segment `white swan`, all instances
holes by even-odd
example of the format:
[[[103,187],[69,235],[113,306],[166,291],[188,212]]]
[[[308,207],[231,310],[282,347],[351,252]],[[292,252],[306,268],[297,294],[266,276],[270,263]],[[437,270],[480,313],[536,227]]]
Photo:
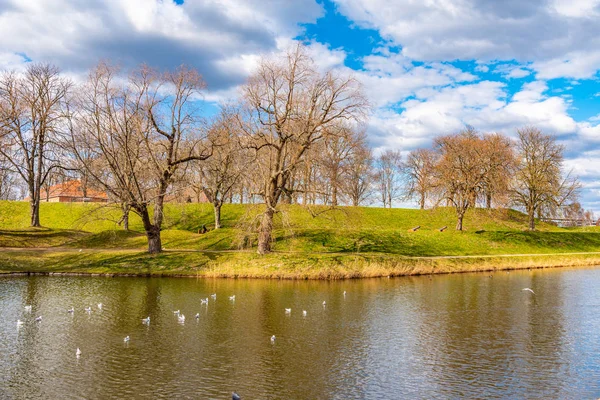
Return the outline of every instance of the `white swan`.
[[[74,308],[72,307],[68,309],[67,312],[70,313],[74,313]]]
[[[76,357],[80,357],[80,356],[82,353],[80,349],[78,347],[76,350]]]
[[[146,318],[142,319],[142,323],[147,324],[151,323],[150,322],[150,316],[149,316]]]
[[[172,312],[175,314],[178,315],[180,314],[180,310],[177,310]]]
[[[198,312],[195,316],[196,319],[199,319],[200,318],[200,314]]]
[[[524,291],[528,291],[532,293],[532,294],[536,294],[535,293],[531,288],[525,288],[521,290]]]
[[[128,336],[127,335],[124,339],[124,342],[127,343],[130,341],[130,337]]]
[[[37,322],[41,322],[42,320],[42,316],[39,316],[35,318],[36,323]]]
[[[103,304],[102,303],[98,303],[97,306],[99,310],[102,310]]]
[[[285,308],[285,313],[287,314],[291,314],[291,308]]]
[[[237,296],[233,295],[229,297],[229,300],[234,301],[235,301],[235,297]]]
[[[26,305],[24,306],[25,310],[26,311],[31,312],[32,308],[32,306],[30,305]]]
[[[213,299],[216,299],[217,296],[215,292],[214,295],[213,293],[210,297]]]
[[[307,311],[305,310],[303,310],[303,316],[306,317],[307,315]]]
[[[274,343],[276,339],[276,336],[274,335],[272,335],[270,339],[272,343]]]
[[[89,313],[91,313],[92,310],[91,307],[87,306],[89,307],[85,307],[85,311]]]
[[[185,315],[182,314],[178,316],[178,322],[180,323],[184,323],[185,321]]]

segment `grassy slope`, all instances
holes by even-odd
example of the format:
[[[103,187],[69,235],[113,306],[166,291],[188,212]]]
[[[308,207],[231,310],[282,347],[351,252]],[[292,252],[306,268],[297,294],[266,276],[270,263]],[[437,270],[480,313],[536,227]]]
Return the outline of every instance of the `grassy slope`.
[[[522,214],[505,210],[472,210],[467,214],[464,232],[454,232],[455,217],[452,209],[441,208],[434,210],[359,208],[346,207],[327,211],[321,208],[310,210],[297,206],[291,206],[278,216],[275,249],[281,251],[361,253],[381,253],[411,256],[468,255],[593,251],[600,250],[600,230],[594,227],[567,229],[539,223],[537,232],[525,232],[526,221]],[[84,204],[42,203],[41,220],[45,228],[35,229],[28,228],[28,204],[23,202],[0,202],[0,247],[32,247],[65,246],[80,248],[106,248],[145,249],[146,241],[139,218],[132,214],[131,231],[126,233],[115,224],[120,214],[115,209]],[[205,224],[210,228],[213,221],[212,206],[204,204],[174,204],[167,207],[163,244],[168,249],[229,250],[238,249],[243,237],[243,230],[235,227],[241,221],[251,222],[261,207],[255,206],[225,205],[223,212],[223,229],[202,235],[195,233],[200,225]],[[414,232],[408,230],[418,225],[422,228]],[[450,227],[444,232],[437,231],[442,226]]]
[[[86,204],[44,203],[41,210],[41,221],[45,228],[35,229],[28,228],[28,204],[21,202],[0,202],[0,247],[31,247],[31,252],[6,252],[0,259],[0,266],[5,270],[28,270],[65,271],[72,267],[74,271],[159,273],[164,270],[170,273],[249,276],[286,276],[294,274],[298,277],[341,276],[357,276],[361,270],[363,276],[394,274],[405,270],[434,272],[436,268],[449,271],[500,262],[492,259],[461,261],[460,266],[451,261],[422,262],[420,266],[397,257],[414,256],[488,255],[600,251],[600,231],[596,227],[567,229],[541,223],[537,232],[525,232],[526,218],[520,213],[504,210],[472,210],[466,215],[464,232],[453,231],[455,219],[453,210],[442,208],[431,210],[360,208],[345,207],[329,211],[318,207],[310,210],[297,206],[288,206],[277,218],[274,249],[281,253],[266,257],[257,257],[250,251],[243,253],[185,253],[173,251],[178,249],[211,250],[237,250],[244,237],[244,230],[239,228],[240,222],[249,225],[260,211],[259,206],[226,205],[223,210],[223,229],[200,235],[195,232],[204,223],[210,228],[213,221],[212,206],[199,204],[171,205],[167,207],[163,244],[171,253],[158,256],[147,256],[141,253],[145,248],[146,241],[139,219],[132,214],[130,232],[124,232],[115,222],[120,216],[118,210]],[[62,247],[84,249],[83,253],[35,251],[36,247]],[[422,228],[415,232],[408,230],[418,225]],[[437,231],[442,226],[450,227],[444,232]],[[560,265],[569,265],[569,260],[561,260]],[[511,260],[504,265],[523,263]],[[378,267],[365,273],[375,263]],[[588,257],[586,263],[597,263]]]

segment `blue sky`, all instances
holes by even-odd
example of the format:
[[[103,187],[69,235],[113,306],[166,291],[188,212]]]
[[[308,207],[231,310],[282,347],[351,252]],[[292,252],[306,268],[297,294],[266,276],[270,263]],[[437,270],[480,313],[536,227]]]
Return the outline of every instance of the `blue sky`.
[[[425,1],[403,0],[233,0],[212,1],[188,0],[175,2],[167,0],[0,0],[0,69],[19,69],[29,61],[48,61],[56,64],[76,79],[100,59],[110,59],[126,68],[145,63],[162,68],[170,68],[185,63],[197,68],[207,81],[206,114],[213,112],[219,102],[233,99],[261,56],[283,52],[297,41],[305,42],[316,64],[323,69],[335,69],[352,74],[362,81],[374,108],[368,128],[369,142],[378,151],[391,147],[406,152],[418,147],[429,146],[434,136],[454,132],[469,124],[485,132],[499,131],[513,137],[519,127],[534,125],[556,136],[566,148],[566,167],[573,170],[583,181],[582,201],[585,207],[600,212],[600,0],[437,0]]]

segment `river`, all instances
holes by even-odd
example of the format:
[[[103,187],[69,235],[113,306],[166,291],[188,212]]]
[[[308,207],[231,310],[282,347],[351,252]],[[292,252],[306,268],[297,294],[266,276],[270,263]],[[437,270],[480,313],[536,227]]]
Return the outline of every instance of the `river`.
[[[538,398],[579,399],[600,398],[600,269],[561,269],[337,281],[297,281],[222,279],[60,277],[0,277],[0,399],[106,399],[153,398],[230,399],[233,390],[246,399]],[[175,310],[186,316],[181,324]],[[141,323],[149,315],[150,324]]]

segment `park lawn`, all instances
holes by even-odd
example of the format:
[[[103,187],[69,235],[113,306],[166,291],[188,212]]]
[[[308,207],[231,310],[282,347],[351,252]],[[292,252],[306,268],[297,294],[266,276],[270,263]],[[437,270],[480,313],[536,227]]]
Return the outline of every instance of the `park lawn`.
[[[469,211],[465,219],[465,231],[459,233],[453,229],[455,222],[454,211],[448,207],[431,210],[403,209],[386,209],[370,207],[340,207],[333,210],[322,207],[283,206],[276,220],[274,248],[279,251],[298,252],[377,253],[418,256],[536,253],[575,251],[594,251],[600,248],[600,232],[597,227],[579,228],[559,228],[552,225],[540,223],[536,232],[525,231],[526,219],[524,215],[512,210],[492,210],[478,209]],[[28,204],[24,202],[4,202],[0,203],[0,247],[48,247],[145,249],[146,239],[139,218],[131,213],[130,231],[126,232],[116,224],[120,216],[119,210],[114,207],[77,203],[42,203],[41,216],[43,228],[28,228]],[[238,250],[244,242],[257,242],[253,227],[257,222],[256,217],[262,210],[261,206],[230,204],[223,207],[223,228],[203,235],[196,233],[201,225],[211,228],[213,221],[213,212],[211,204],[169,204],[166,208],[164,229],[162,234],[163,246],[168,249],[223,250]],[[443,225],[449,227],[443,232],[438,231]],[[422,227],[414,232],[409,229],[417,226]]]

